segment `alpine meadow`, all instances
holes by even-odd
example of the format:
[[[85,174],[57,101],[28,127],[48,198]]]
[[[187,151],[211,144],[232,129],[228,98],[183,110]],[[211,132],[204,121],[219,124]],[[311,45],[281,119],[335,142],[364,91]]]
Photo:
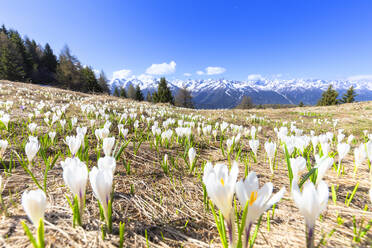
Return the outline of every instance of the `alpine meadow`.
[[[371,1],[294,1],[290,0],[204,1],[185,0],[139,1],[50,1],[36,0],[32,1],[4,1],[0,10],[0,247],[33,248],[58,247],[120,247],[220,247],[224,248],[285,247],[372,247],[372,41]]]

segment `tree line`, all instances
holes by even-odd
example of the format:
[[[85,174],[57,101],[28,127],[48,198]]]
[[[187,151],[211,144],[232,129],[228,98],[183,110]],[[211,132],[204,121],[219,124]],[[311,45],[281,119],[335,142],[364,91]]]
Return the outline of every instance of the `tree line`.
[[[97,78],[91,66],[83,66],[76,56],[72,55],[70,50],[67,45],[63,48],[57,59],[57,57],[48,43],[43,46],[35,41],[27,37],[22,38],[18,31],[11,29],[7,29],[3,24],[0,29],[0,79],[14,81],[51,85],[62,88],[89,93],[94,92],[105,92],[109,94],[108,81],[103,70]]]
[[[138,101],[143,101],[145,100],[149,102],[158,103],[168,103],[176,106],[188,108],[194,108],[191,93],[186,87],[179,89],[175,97],[173,96],[165,78],[166,77],[162,77],[159,82],[157,91],[153,92],[152,94],[148,91],[145,99],[139,85],[135,87],[131,83],[126,89],[123,87],[119,89],[118,87],[114,89],[113,95],[119,97],[132,99]]]
[[[323,92],[321,98],[317,101],[317,106],[325,106],[341,104],[346,103],[350,103],[355,102],[355,100],[356,94],[353,86],[350,87],[343,95],[339,100],[338,96],[339,98],[339,93],[334,89],[332,85],[329,85],[326,91]],[[254,105],[251,97],[249,96],[243,96],[241,102],[234,108],[239,109],[264,108],[263,105]],[[281,108],[294,107],[297,105],[289,105],[270,104],[266,104],[265,107],[279,108],[278,107],[277,105]],[[298,106],[301,107],[305,106],[303,102],[301,101]]]

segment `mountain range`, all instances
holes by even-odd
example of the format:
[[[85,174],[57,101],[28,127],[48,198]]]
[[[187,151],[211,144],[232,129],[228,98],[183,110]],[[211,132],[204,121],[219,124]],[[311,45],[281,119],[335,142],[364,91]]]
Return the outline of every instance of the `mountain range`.
[[[242,81],[219,79],[193,80],[195,79],[183,80],[178,80],[167,81],[171,91],[175,96],[180,88],[185,87],[191,92],[194,104],[196,108],[214,109],[223,108],[232,108],[239,104],[243,96],[250,96],[255,104],[298,104],[302,102],[306,105],[312,105],[316,104],[324,90],[331,84],[339,93],[339,98],[353,85],[357,95],[355,101],[367,101],[372,100],[372,82],[361,82],[345,80],[328,80],[306,79],[300,79],[284,80],[280,79],[270,80],[265,79],[259,80]],[[127,90],[131,83],[135,88],[138,84],[144,95],[144,96],[157,90],[159,79],[151,78],[140,79],[134,76],[130,78],[115,78],[111,80],[109,84],[112,94],[115,89],[123,87]]]

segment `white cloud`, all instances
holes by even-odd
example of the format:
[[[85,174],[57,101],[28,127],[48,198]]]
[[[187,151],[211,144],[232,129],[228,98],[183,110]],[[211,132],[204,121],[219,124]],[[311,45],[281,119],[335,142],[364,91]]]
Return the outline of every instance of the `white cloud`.
[[[150,75],[144,74],[142,74],[136,77],[143,82],[152,82],[154,78]]]
[[[199,70],[200,71],[195,72],[199,75],[203,75],[204,73],[204,72]]]
[[[211,75],[215,75],[224,73],[226,70],[225,68],[221,67],[207,67],[206,70],[206,74]]]
[[[249,75],[248,76],[248,80],[254,81],[263,80],[265,79],[259,74],[251,74]]]
[[[189,77],[193,75],[190,73],[184,73],[183,75],[187,77]]]
[[[175,61],[171,61],[169,64],[164,62],[165,63],[159,64],[153,64],[149,67],[147,68],[146,73],[149,74],[154,75],[158,75],[171,74],[175,72],[176,68],[176,63]]]
[[[113,79],[120,78],[118,79],[127,78],[131,75],[132,71],[128,69],[122,69],[124,70],[114,71],[113,74]]]
[[[348,77],[347,79],[351,81],[372,81],[372,74],[366,74],[364,75],[356,75]]]

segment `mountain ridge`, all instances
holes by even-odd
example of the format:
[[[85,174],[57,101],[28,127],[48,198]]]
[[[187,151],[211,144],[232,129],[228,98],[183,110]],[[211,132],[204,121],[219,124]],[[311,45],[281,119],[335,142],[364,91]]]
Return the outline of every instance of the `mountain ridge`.
[[[243,96],[250,96],[255,104],[298,104],[302,102],[307,105],[312,105],[316,104],[322,93],[331,84],[339,93],[339,97],[346,92],[349,87],[353,86],[357,94],[356,101],[365,101],[372,100],[372,82],[341,80],[300,79],[284,80],[282,79],[268,80],[269,79],[244,81],[221,79],[194,79],[184,80],[177,79],[167,82],[174,96],[180,88],[185,87],[190,91],[193,97],[194,105],[198,108],[212,109],[221,108],[232,108],[238,105]],[[149,92],[151,93],[157,90],[159,79],[153,78],[140,79],[134,76],[129,78],[115,78],[110,81],[109,86],[112,94],[117,87],[128,88],[131,83],[134,87],[138,85],[145,95]]]

